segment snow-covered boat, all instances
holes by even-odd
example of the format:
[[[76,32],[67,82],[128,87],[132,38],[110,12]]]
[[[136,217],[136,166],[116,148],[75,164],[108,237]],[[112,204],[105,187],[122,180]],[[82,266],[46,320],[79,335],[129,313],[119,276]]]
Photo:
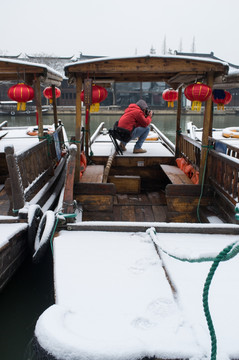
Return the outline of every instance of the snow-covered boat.
[[[34,347],[38,359],[74,360],[79,359],[207,359],[211,355],[213,359],[239,359],[238,322],[239,313],[237,304],[239,299],[238,284],[238,251],[239,229],[236,216],[238,197],[238,179],[239,163],[237,159],[216,151],[208,144],[211,127],[211,100],[206,101],[204,131],[201,144],[180,132],[180,124],[182,88],[195,80],[206,82],[212,87],[214,81],[227,78],[228,65],[220,61],[172,56],[168,57],[147,56],[115,59],[105,58],[75,63],[65,67],[65,72],[71,82],[76,82],[76,143],[70,147],[65,185],[62,194],[61,210],[56,216],[56,234],[51,236],[54,264],[55,304],[46,310],[37,321],[35,330]],[[165,81],[173,88],[178,88],[178,105],[176,127],[176,142],[174,146],[153,124],[151,130],[154,135],[143,145],[147,152],[142,154],[133,154],[134,141],[127,144],[127,149],[122,155],[105,127],[102,123],[90,139],[90,117],[86,120],[85,142],[81,136],[81,107],[80,96],[83,82],[90,93],[89,82],[90,77],[98,84],[106,84],[116,81]],[[40,242],[45,243],[48,235],[44,233]],[[86,106],[86,115],[88,111],[89,102]]]
[[[55,207],[64,181],[66,159],[63,155],[65,129],[58,124],[56,111],[54,115],[54,124],[51,133],[45,130],[42,120],[42,113],[40,84],[45,84],[53,86],[61,84],[62,76],[51,69],[43,65],[12,60],[0,59],[0,81],[21,81],[34,86],[38,117],[37,136],[27,135],[28,127],[8,127],[6,120],[0,124],[0,227],[1,234],[0,239],[0,291],[4,288],[29,253],[29,250],[33,251],[33,243],[35,239],[36,214],[44,212]],[[30,231],[28,225],[29,215],[35,213]]]

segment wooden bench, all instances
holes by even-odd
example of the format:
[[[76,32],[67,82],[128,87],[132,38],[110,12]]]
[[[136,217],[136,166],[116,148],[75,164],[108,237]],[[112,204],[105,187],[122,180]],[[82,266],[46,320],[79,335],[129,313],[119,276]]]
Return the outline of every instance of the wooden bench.
[[[163,165],[161,164],[160,166],[171,182],[173,184],[179,185],[182,184],[188,184],[192,185],[192,181],[189,178],[182,170],[175,166],[171,165]]]
[[[102,183],[103,181],[104,169],[104,165],[88,165],[83,173],[80,183]]]

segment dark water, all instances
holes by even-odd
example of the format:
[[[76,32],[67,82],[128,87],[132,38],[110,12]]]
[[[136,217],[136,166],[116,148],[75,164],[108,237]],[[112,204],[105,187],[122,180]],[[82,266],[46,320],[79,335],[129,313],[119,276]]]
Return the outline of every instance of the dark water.
[[[32,338],[36,322],[41,313],[54,302],[53,290],[52,267],[52,259],[50,249],[47,256],[41,264],[37,265],[32,265],[30,258],[26,261],[2,293],[0,293],[0,360],[29,360],[29,344]],[[175,138],[176,115],[158,115],[153,118],[154,124],[162,131],[174,142]],[[230,126],[239,126],[239,116],[231,115],[227,115],[223,114],[214,116],[214,128],[222,128]],[[8,126],[30,126],[35,125],[35,116],[29,116],[27,117],[1,117],[0,122],[8,120]],[[110,128],[119,116],[91,115],[91,134],[97,128],[100,123],[104,121],[106,128]],[[74,134],[75,124],[75,119],[73,115],[58,116],[63,122],[69,137]],[[182,116],[182,130],[185,131],[187,122],[192,121],[197,127],[202,127],[203,119],[201,115]],[[53,116],[43,116],[44,124],[49,124],[53,123]]]

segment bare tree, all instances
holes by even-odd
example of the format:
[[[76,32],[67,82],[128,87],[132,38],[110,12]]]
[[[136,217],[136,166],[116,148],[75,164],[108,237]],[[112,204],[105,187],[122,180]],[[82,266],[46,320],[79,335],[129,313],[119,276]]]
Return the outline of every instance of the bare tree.
[[[153,46],[153,44],[150,49],[150,54],[153,54],[151,55],[156,54],[156,50]]]
[[[165,34],[162,48],[162,52],[164,56],[167,52],[166,37],[166,36]]]
[[[195,40],[195,36],[194,35],[192,44],[191,48],[191,52],[194,53],[196,52]]]

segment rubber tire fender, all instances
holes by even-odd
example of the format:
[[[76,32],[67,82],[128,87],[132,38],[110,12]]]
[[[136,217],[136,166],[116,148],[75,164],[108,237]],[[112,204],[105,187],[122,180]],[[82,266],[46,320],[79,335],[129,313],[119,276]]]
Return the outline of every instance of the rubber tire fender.
[[[28,244],[32,254],[33,254],[34,250],[34,244],[37,231],[40,221],[43,215],[43,212],[41,208],[38,204],[32,204],[34,205],[30,205],[28,212]]]
[[[39,263],[43,257],[45,253],[50,242],[50,240],[54,232],[56,219],[54,211],[50,210],[46,211],[41,219],[36,235],[35,239],[34,248],[35,251],[33,255],[33,262],[35,263]]]

